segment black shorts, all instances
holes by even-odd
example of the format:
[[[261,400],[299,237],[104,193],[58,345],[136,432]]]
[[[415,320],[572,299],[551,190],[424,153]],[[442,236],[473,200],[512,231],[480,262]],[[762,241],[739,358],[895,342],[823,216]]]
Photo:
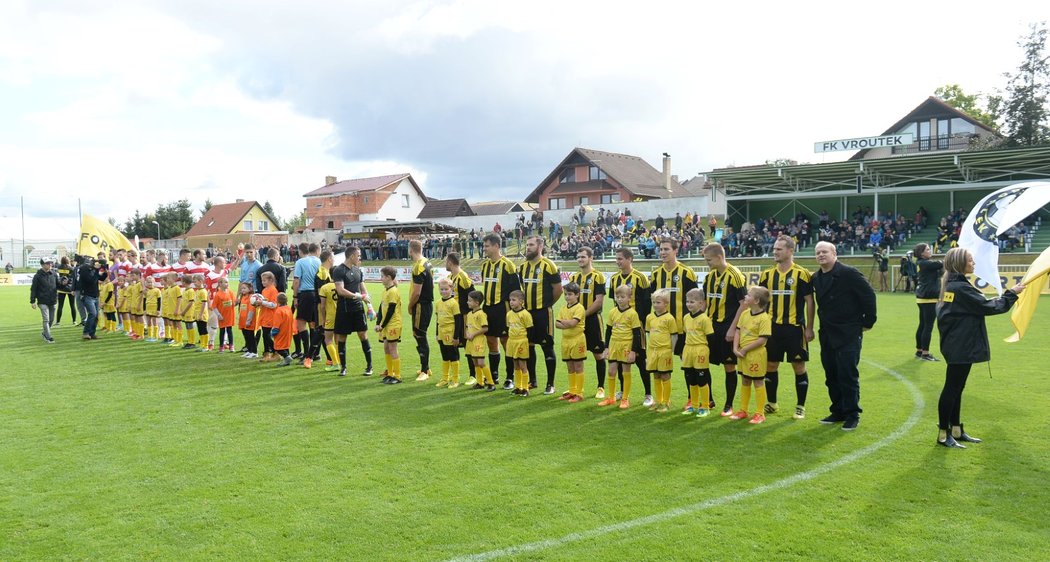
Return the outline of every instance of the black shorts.
[[[318,315],[318,300],[316,292],[311,290],[299,291],[297,299],[296,319],[308,323],[316,323]]]
[[[533,325],[528,331],[528,339],[530,344],[535,345],[545,345],[554,343],[554,319],[551,308],[542,308],[528,311],[531,316]]]
[[[721,323],[713,322],[713,333],[708,336],[708,341],[710,352],[710,364],[733,365],[737,363],[737,358],[733,351],[733,342],[726,341],[725,337],[732,323],[726,322]]]
[[[487,305],[483,306],[483,310],[486,314],[488,323],[488,328],[486,334],[487,337],[506,337],[508,334],[506,322],[506,315],[509,308],[507,303],[499,303],[492,305]]]
[[[366,332],[368,328],[364,308],[359,304],[349,307],[338,306],[333,331],[337,335],[346,335],[354,333]]]
[[[433,315],[433,302],[418,302],[412,315],[413,335],[417,337],[425,337]]]
[[[443,362],[444,361],[459,361],[460,357],[459,348],[455,346],[449,345],[444,344],[439,342],[439,346]]]
[[[786,360],[792,362],[809,360],[808,343],[805,339],[804,328],[800,326],[787,325],[773,323],[771,331],[771,336],[766,343],[767,360],[773,362],[781,362]]]
[[[592,352],[597,353],[603,352],[606,348],[602,332],[602,323],[599,315],[586,316],[584,331],[587,349]]]

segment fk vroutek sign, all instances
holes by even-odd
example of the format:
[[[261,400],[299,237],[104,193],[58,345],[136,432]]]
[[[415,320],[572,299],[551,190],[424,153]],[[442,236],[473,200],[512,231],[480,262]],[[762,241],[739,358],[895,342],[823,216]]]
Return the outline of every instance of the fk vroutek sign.
[[[814,143],[814,152],[851,151],[887,147],[901,146],[913,144],[914,140],[913,134],[909,133],[904,134],[846,139],[818,142]]]

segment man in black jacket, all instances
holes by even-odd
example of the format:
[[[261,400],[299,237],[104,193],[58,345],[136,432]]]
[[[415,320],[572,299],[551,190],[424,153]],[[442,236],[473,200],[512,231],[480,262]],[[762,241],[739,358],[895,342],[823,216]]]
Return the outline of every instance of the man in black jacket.
[[[255,291],[260,291],[262,286],[261,279],[262,272],[270,271],[275,277],[275,287],[279,293],[285,293],[287,289],[287,270],[277,261],[280,257],[280,252],[275,248],[269,248],[267,255],[267,260],[265,264],[258,268],[255,278]]]
[[[77,262],[81,264],[77,270],[77,289],[80,293],[84,307],[83,328],[83,339],[99,339],[95,332],[98,319],[99,275],[95,261],[90,258],[82,257]]]
[[[812,278],[820,322],[819,338],[821,350],[821,359],[826,376],[826,383],[831,401],[830,415],[820,421],[824,424],[843,423],[842,429],[849,432],[857,428],[861,411],[859,404],[860,389],[858,365],[861,351],[863,331],[870,329],[876,323],[876,297],[874,291],[866,279],[857,269],[838,262],[836,248],[831,242],[819,242],[815,248],[816,260],[820,268]]]
[[[32,308],[40,310],[43,328],[41,335],[46,343],[54,343],[50,328],[54,320],[55,307],[57,303],[57,296],[58,278],[56,273],[52,268],[54,259],[49,256],[41,259],[41,267],[33,277],[30,296],[30,301]]]

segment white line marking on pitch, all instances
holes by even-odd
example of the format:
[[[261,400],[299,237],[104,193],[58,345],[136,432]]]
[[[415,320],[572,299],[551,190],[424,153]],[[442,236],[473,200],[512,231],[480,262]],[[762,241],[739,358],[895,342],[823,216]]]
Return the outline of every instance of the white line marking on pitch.
[[[561,537],[523,544],[485,552],[453,558],[448,562],[468,562],[481,561],[539,551],[660,522],[746,499],[766,493],[781,490],[802,482],[806,482],[864,457],[893,443],[912,429],[918,422],[925,407],[925,400],[915,385],[898,372],[873,362],[865,360],[864,362],[888,373],[904,385],[912,395],[914,407],[909,417],[893,432],[876,442],[833,461],[809,470],[786,477],[768,484],[647,516],[569,534]]]

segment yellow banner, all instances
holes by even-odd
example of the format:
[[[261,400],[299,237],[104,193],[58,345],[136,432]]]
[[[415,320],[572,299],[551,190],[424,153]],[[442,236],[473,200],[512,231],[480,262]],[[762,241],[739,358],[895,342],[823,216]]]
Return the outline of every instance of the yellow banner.
[[[1035,289],[1045,286],[1047,282],[1048,272],[1050,272],[1050,248],[1046,248],[1033,263],[1021,281],[1026,284],[1025,290],[1020,294],[1011,314],[1011,320],[1016,330],[1013,335],[1005,339],[1006,342],[1016,342],[1023,338],[1036,309],[1040,294]]]
[[[108,254],[110,249],[122,249],[129,250],[133,248],[132,243],[120,232],[106,221],[102,221],[89,215],[84,215],[82,219],[80,236],[77,248],[77,254],[94,257],[100,252]]]

